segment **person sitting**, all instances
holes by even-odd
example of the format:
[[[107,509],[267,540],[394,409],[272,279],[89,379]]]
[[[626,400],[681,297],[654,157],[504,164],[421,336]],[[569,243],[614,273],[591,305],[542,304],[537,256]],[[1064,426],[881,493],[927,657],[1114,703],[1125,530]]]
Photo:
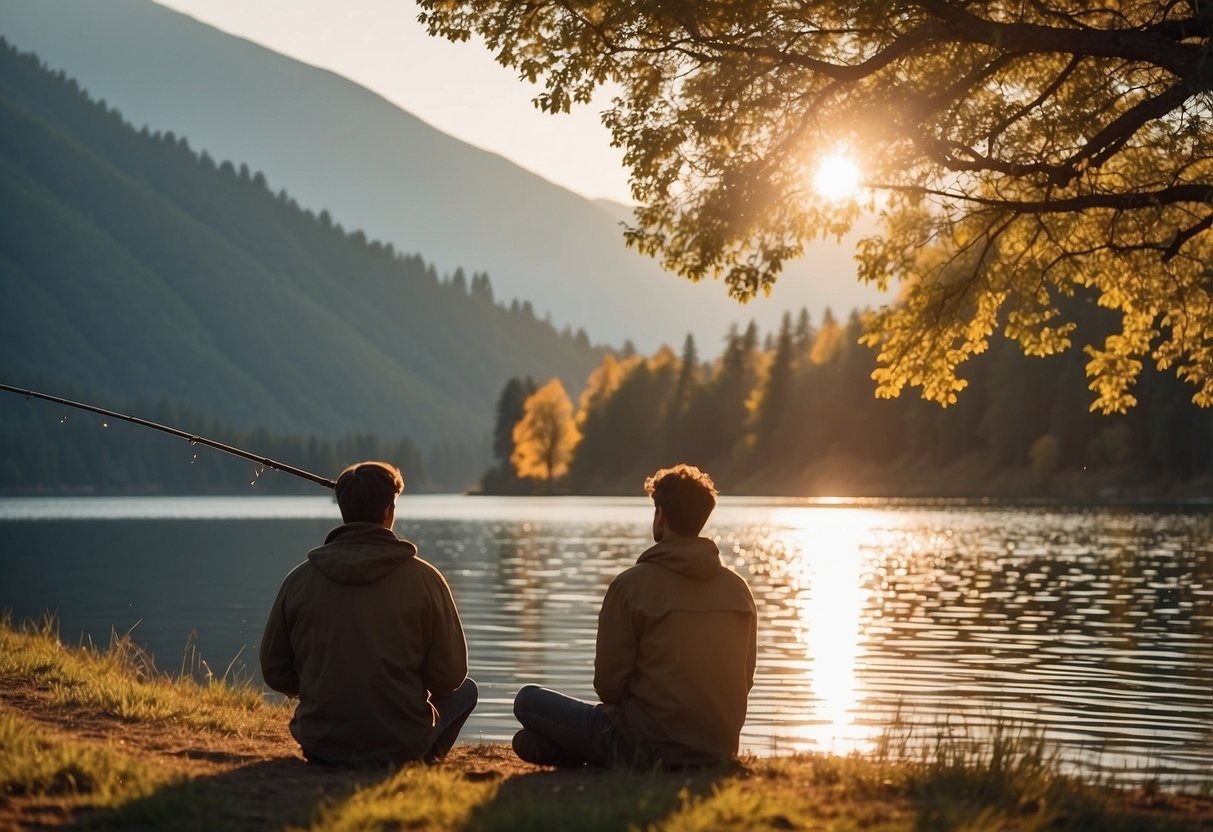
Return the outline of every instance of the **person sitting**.
[[[593,685],[602,703],[588,703],[536,685],[526,685],[515,695],[514,712],[522,727],[512,739],[517,756],[534,764],[561,766],[620,764],[682,766],[718,763],[735,758],[756,668],[757,615],[754,600],[745,580],[722,564],[717,543],[699,535],[715,505],[717,492],[710,476],[693,466],[682,464],[655,472],[644,484],[655,505],[652,526],[654,545],[641,554],[636,564],[616,576],[606,591],[599,616]]]
[[[439,570],[418,556],[416,545],[393,534],[396,500],[405,485],[399,470],[388,463],[369,461],[347,466],[336,480],[335,491],[343,522],[284,579],[271,608],[259,648],[261,671],[267,686],[298,700],[289,728],[308,760],[331,764],[421,761],[434,762],[446,755],[478,700],[477,686],[467,675],[468,659],[464,630],[448,584]]]

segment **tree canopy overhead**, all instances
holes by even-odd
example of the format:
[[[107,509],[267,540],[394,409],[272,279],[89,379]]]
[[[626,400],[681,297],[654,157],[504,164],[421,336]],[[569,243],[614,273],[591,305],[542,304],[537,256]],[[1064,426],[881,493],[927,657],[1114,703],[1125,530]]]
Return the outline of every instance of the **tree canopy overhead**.
[[[610,81],[619,91],[603,118],[625,155],[638,208],[628,242],[689,279],[722,278],[740,301],[770,290],[784,263],[801,255],[806,241],[847,231],[861,213],[857,201],[830,201],[812,191],[814,169],[830,154],[848,152],[862,167],[867,206],[881,216],[881,230],[859,246],[860,276],[883,286],[900,281],[901,297],[869,318],[864,341],[878,350],[877,393],[892,397],[908,384],[946,405],[966,383],[957,370],[999,330],[1030,354],[1044,355],[1082,344],[1097,409],[1122,410],[1136,402],[1129,391],[1146,359],[1195,384],[1194,402],[1213,406],[1213,53],[1213,0],[1061,0],[842,0],[826,3],[714,0],[421,0],[421,19],[433,34],[461,41],[478,34],[503,63],[544,86],[536,105],[554,113],[589,100],[594,88]],[[1085,289],[1120,318],[1110,335],[1083,336],[1058,309],[1059,301]]]

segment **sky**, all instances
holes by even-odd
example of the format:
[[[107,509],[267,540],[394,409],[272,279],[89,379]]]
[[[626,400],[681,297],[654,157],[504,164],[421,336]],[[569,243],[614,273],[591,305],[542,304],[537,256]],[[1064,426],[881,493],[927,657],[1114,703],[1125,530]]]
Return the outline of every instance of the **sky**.
[[[331,70],[375,92],[447,134],[503,156],[550,181],[589,198],[631,202],[621,150],[610,147],[610,134],[600,122],[599,113],[610,105],[608,94],[567,114],[544,114],[530,103],[540,88],[519,79],[514,71],[497,64],[482,42],[453,43],[427,35],[417,20],[418,8],[407,0],[157,0],[162,5],[306,63]]]

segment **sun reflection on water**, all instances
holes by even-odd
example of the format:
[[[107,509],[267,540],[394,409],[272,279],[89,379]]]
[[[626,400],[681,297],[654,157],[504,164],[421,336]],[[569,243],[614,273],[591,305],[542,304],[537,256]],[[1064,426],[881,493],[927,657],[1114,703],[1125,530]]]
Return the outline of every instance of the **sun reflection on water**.
[[[741,746],[759,757],[801,751],[845,753],[874,746],[915,759],[942,741],[982,749],[1000,728],[1030,731],[1058,753],[1064,773],[1160,788],[1207,789],[1213,751],[1213,512],[1081,507],[895,506],[869,501],[722,499],[707,530],[720,544],[724,562],[748,580],[759,610],[759,657]],[[198,654],[227,663],[233,657],[255,655],[261,622],[283,576],[332,527],[332,498],[112,498],[0,499],[0,602],[18,621],[58,609],[61,634],[101,641],[138,623],[148,651],[176,664],[189,634],[196,630]],[[650,544],[651,505],[642,498],[467,498],[423,494],[397,525],[447,577],[459,605],[481,698],[460,740],[508,743],[518,726],[511,707],[518,686],[533,681],[590,701],[598,614],[607,585]],[[166,527],[178,543],[164,552]]]
[[[794,551],[802,590],[794,601],[800,620],[795,632],[808,660],[806,674],[812,697],[814,712],[798,721],[795,739],[818,750],[841,754],[872,749],[875,727],[860,720],[862,689],[857,676],[866,640],[864,620],[868,591],[863,582],[864,557],[862,544],[873,528],[871,512],[852,509],[820,509],[787,511],[787,515],[772,519],[788,528],[788,548]]]

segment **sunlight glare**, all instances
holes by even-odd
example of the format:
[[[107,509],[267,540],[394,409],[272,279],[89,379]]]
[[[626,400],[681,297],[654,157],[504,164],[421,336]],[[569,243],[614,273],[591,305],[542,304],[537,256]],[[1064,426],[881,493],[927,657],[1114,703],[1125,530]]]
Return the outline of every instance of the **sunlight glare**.
[[[825,199],[832,201],[839,201],[857,197],[860,185],[860,170],[855,161],[849,156],[843,153],[833,153],[822,158],[814,175],[813,182],[814,190]]]
[[[810,660],[809,681],[817,704],[812,722],[796,731],[799,739],[814,743],[819,750],[840,754],[871,749],[874,729],[857,721],[860,705],[859,665],[863,654],[863,613],[868,596],[862,580],[863,555],[860,542],[869,534],[873,523],[871,512],[842,508],[822,509],[800,510],[789,532],[799,552],[803,580],[810,590],[798,600],[805,653]]]

